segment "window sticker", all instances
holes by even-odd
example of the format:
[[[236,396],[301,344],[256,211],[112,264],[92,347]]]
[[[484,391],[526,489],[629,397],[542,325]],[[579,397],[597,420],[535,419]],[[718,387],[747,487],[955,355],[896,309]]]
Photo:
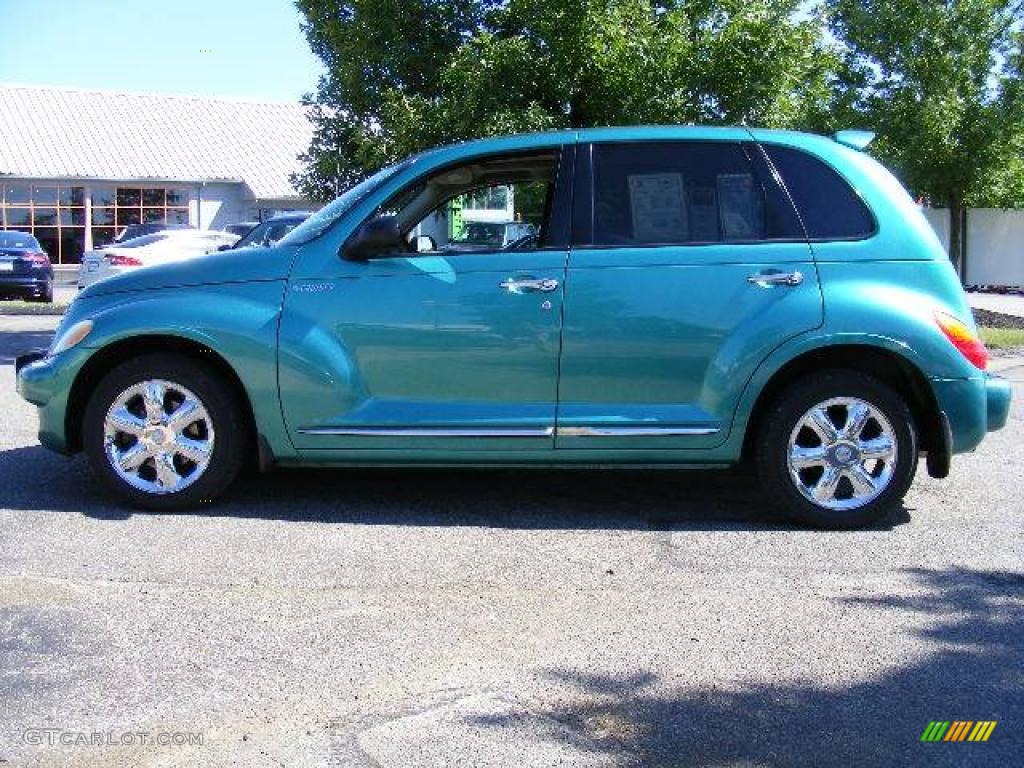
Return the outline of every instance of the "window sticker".
[[[761,236],[761,218],[759,200],[752,175],[748,174],[719,174],[716,180],[717,185],[723,238],[727,240],[755,239]]]
[[[636,241],[652,243],[685,242],[688,238],[688,223],[684,197],[684,186],[682,174],[674,173],[628,175],[633,231],[633,237]]]

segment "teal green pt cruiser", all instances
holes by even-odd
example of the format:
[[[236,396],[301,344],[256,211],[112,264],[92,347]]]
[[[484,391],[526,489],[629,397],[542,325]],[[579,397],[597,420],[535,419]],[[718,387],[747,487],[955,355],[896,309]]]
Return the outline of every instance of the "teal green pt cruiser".
[[[84,450],[98,476],[131,504],[154,509],[189,507],[210,501],[228,487],[245,461],[271,466],[729,466],[750,460],[773,507],[802,522],[825,527],[859,527],[884,517],[907,492],[922,454],[931,475],[946,476],[953,454],[971,450],[1007,421],[1011,392],[1007,382],[986,372],[987,356],[956,274],[922,213],[894,177],[863,151],[870,134],[842,131],[834,138],[765,130],[668,126],[585,130],[498,138],[440,148],[407,159],[360,182],[268,249],[242,249],[120,275],[86,288],[68,309],[49,350],[18,359],[18,391],[39,409],[41,443],[64,454]]]

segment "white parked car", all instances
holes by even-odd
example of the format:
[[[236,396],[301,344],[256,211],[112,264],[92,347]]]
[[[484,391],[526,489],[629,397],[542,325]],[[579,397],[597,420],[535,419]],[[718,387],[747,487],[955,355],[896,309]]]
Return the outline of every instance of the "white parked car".
[[[149,234],[89,252],[82,257],[78,277],[79,289],[117,274],[151,265],[160,264],[192,258],[214,252],[226,245],[230,246],[238,240],[237,235],[223,231],[180,229]]]

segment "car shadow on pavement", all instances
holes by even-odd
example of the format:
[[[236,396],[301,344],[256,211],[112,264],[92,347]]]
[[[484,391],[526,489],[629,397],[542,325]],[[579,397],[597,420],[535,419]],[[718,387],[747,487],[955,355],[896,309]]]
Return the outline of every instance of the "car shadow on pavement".
[[[482,729],[549,725],[551,737],[584,750],[605,752],[616,764],[654,766],[800,766],[1019,765],[1024,749],[1024,698],[1019,695],[1024,678],[1020,661],[1024,654],[1024,573],[950,568],[946,569],[912,569],[901,574],[910,577],[909,594],[831,598],[840,604],[913,614],[914,633],[924,641],[925,653],[893,664],[869,678],[837,683],[818,680],[796,683],[737,685],[682,691],[646,672],[617,677],[579,669],[549,669],[546,676],[559,687],[556,705],[535,707],[504,717],[481,717],[475,724]],[[997,721],[997,725],[986,743],[922,743],[921,738],[930,721]],[[791,678],[805,677],[797,667]]]
[[[464,526],[534,529],[582,529],[747,530],[792,528],[767,507],[755,478],[741,471],[598,469],[284,469],[264,475],[246,472],[224,497],[208,507],[172,514],[373,525]],[[4,488],[3,508],[76,512],[96,519],[117,520],[148,513],[127,508],[103,490],[83,457],[63,458],[35,445],[0,452],[0,488]],[[888,529],[910,521],[909,511],[904,506],[877,528]]]

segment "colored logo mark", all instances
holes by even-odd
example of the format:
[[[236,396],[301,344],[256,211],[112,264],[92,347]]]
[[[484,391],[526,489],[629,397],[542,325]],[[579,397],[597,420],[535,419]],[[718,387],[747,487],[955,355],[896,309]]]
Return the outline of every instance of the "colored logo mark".
[[[919,741],[924,742],[950,741],[961,742],[965,741],[976,742],[982,742],[988,740],[998,721],[930,721]]]

